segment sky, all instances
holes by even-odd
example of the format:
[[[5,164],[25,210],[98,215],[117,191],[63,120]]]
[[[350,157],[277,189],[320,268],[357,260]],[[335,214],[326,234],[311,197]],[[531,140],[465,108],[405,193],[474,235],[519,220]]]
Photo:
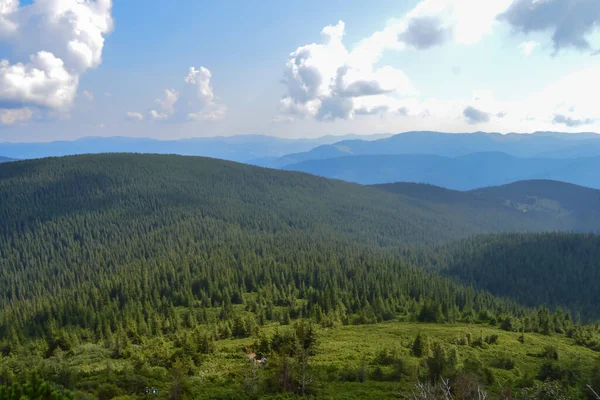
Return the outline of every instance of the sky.
[[[16,142],[70,140],[87,136],[124,136],[169,139],[244,134],[262,134],[293,138],[348,134],[397,133],[414,130],[432,130],[448,132],[532,132],[537,131],[600,132],[600,0],[422,0],[418,1],[308,0],[300,2],[265,0],[259,2],[187,0],[160,2],[152,0],[0,0],[0,141]]]

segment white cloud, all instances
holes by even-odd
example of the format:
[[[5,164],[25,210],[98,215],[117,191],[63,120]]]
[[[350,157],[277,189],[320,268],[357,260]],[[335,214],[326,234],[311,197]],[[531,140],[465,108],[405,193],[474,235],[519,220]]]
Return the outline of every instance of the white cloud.
[[[106,92],[103,94],[107,97],[111,97],[113,95],[109,92]]]
[[[524,56],[530,56],[533,52],[533,51],[541,44],[535,41],[527,41],[522,43],[518,46]]]
[[[11,36],[15,33],[17,29],[17,25],[14,19],[14,13],[18,10],[19,6],[19,0],[0,0],[0,39]]]
[[[291,53],[286,64],[283,82],[287,90],[279,105],[279,116],[275,119],[283,121],[298,117],[312,117],[323,120],[352,119],[355,114],[371,114],[375,109],[377,113],[392,109],[388,105],[379,105],[374,108],[363,108],[365,97],[386,95],[384,103],[389,103],[400,97],[413,97],[417,95],[417,91],[403,71],[391,66],[378,66],[384,52],[390,50],[403,50],[409,47],[424,49],[452,41],[459,44],[470,45],[479,42],[485,35],[490,34],[496,22],[496,17],[510,6],[512,0],[496,0],[492,2],[477,0],[423,0],[403,17],[391,23],[385,28],[362,40],[350,51],[343,44],[345,25],[343,20],[322,30],[322,42],[301,46]]]
[[[151,115],[152,119],[159,120],[163,120],[167,119],[174,114],[175,110],[175,105],[179,99],[180,93],[172,89],[166,89],[164,92],[164,99],[156,99],[155,102],[159,104],[164,112],[159,112],[155,110],[151,110]]]
[[[126,115],[127,119],[140,121],[144,119],[143,115],[141,113],[137,112],[127,112]]]
[[[27,121],[32,118],[33,112],[28,108],[21,108],[19,109],[0,109],[0,122],[5,125],[11,125],[16,122],[20,122]]]
[[[410,95],[416,92],[410,81],[402,71],[389,66],[373,68],[380,55],[382,42],[364,41],[359,44],[354,52],[349,52],[342,42],[345,26],[341,20],[337,25],[325,27],[321,32],[323,39],[321,44],[312,44],[300,47],[291,53],[287,63],[283,81],[287,90],[286,96],[280,101],[280,116],[275,120],[285,120],[291,117],[314,117],[321,120],[352,119],[358,110],[362,113],[362,109],[357,109],[358,99],[363,97],[389,94]]]
[[[552,83],[538,93],[534,94],[528,102],[530,105],[527,109],[537,116],[548,121],[553,121],[558,122],[562,119],[555,120],[555,115],[560,115],[564,116],[566,122],[573,121],[581,121],[590,123],[596,120],[600,120],[600,110],[597,106],[597,96],[600,91],[600,80],[597,79],[600,74],[600,66],[593,66],[570,73],[555,82]],[[526,103],[520,106],[525,107]]]
[[[165,113],[161,113],[155,110],[151,110],[150,113],[151,118],[155,120],[165,120],[169,118],[169,117],[170,116]]]
[[[227,110],[227,106],[220,104],[216,104],[212,103],[204,107],[201,111],[194,113],[188,113],[188,119],[196,121],[200,120],[209,121],[216,121],[221,120],[225,117]]]
[[[197,86],[197,93],[198,97],[204,104],[208,104],[213,101],[214,97],[213,89],[210,82],[212,75],[209,69],[202,66],[197,70],[193,67],[189,67],[189,72],[185,79],[186,83]]]
[[[157,99],[156,102],[161,105],[162,111],[150,110],[150,117],[155,120],[168,120],[177,122],[192,121],[216,121],[224,118],[227,111],[227,106],[216,102],[216,97],[211,83],[212,73],[208,68],[201,66],[197,69],[194,67],[190,67],[187,75],[184,79],[186,86],[180,93],[174,89],[165,90],[164,99]]]
[[[84,89],[83,94],[89,101],[93,101],[94,100],[94,96],[93,93],[90,92],[86,90],[85,91]]]
[[[491,1],[471,0],[422,0],[414,9],[410,11],[399,25],[404,28],[403,33],[405,37],[414,37],[412,45],[419,48],[418,44],[423,43],[427,45],[428,41],[423,39],[431,38],[436,39],[436,33],[445,33],[448,40],[452,40],[459,44],[468,45],[477,43],[486,35],[491,33],[496,22],[497,16],[509,8],[513,0],[495,0]],[[410,26],[412,21],[429,22],[433,27],[424,27],[422,23]],[[411,29],[416,29],[416,32],[411,32]]]
[[[18,107],[24,105],[31,105],[59,110],[65,109],[72,103],[76,93],[78,82],[78,76],[70,73],[66,70],[63,61],[49,52],[41,51],[30,57],[30,62],[26,64],[20,63],[10,65],[8,60],[0,60],[0,101],[12,107]]]
[[[31,106],[61,111],[67,109],[74,101],[80,75],[88,69],[96,67],[101,63],[105,36],[112,30],[113,24],[111,13],[112,0],[81,1],[77,0],[35,0],[32,4],[19,7],[19,0],[0,0],[0,38],[18,50],[17,54],[29,54],[29,61],[18,60],[16,61],[2,60],[0,64],[0,99],[10,107]]]

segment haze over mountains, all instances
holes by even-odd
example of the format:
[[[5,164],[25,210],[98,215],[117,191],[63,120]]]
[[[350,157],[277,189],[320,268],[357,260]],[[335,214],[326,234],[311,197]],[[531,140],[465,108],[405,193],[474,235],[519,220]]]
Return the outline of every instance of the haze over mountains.
[[[432,132],[408,132],[392,136],[386,135],[360,136],[354,135],[321,137],[316,139],[287,139],[257,135],[244,135],[228,137],[199,138],[168,141],[140,138],[111,137],[107,138],[95,137],[85,138],[70,142],[30,143],[0,143],[0,154],[5,157],[24,159],[78,154],[122,152],[195,155],[234,161],[265,167],[304,172],[319,176],[363,184],[378,184],[398,182],[412,182],[425,183],[457,190],[470,190],[483,187],[502,185],[522,180],[556,180],[600,189],[600,175],[594,172],[600,170],[600,135],[593,133],[580,133],[538,132],[531,134],[503,134],[482,132],[459,134]]]
[[[364,184],[375,184],[397,182],[415,182],[426,183],[458,190],[469,190],[482,187],[500,185],[522,180],[543,179],[562,181],[600,189],[600,176],[595,172],[600,170],[600,156],[568,159],[532,158],[520,158],[501,153],[475,153],[454,158],[435,155],[418,155],[413,154],[401,155],[369,155],[349,156],[318,160],[310,160],[286,166],[282,169],[304,172],[320,176]]]
[[[329,145],[320,146],[310,151],[290,154],[268,164],[261,164],[262,166],[281,167],[305,161],[355,155],[404,154],[424,154],[451,157],[457,157],[479,152],[500,152],[519,157],[562,158],[587,157],[600,155],[600,135],[593,133],[536,132],[531,134],[519,134],[515,133],[505,134],[480,132],[455,134],[436,132],[424,131],[422,132],[408,132],[395,135],[391,137],[368,142],[361,140],[345,140]]]
[[[86,137],[73,141],[63,141],[28,143],[12,143],[8,142],[0,143],[0,155],[20,159],[26,159],[70,155],[124,152],[190,155],[210,157],[242,162],[260,158],[276,158],[290,153],[310,150],[318,146],[335,143],[341,140],[361,138],[366,141],[378,139],[389,136],[384,134],[368,136],[350,135],[328,136],[312,139],[287,139],[261,135],[240,135],[225,137],[194,138],[177,140],[159,140],[147,138],[115,137]]]

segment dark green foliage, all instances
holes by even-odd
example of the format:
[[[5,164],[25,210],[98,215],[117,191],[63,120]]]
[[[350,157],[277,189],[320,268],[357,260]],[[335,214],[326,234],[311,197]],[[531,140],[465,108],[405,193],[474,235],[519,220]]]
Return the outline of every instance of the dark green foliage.
[[[545,304],[554,308],[565,307],[573,312],[580,311],[582,316],[589,320],[600,317],[596,300],[598,294],[597,287],[588,283],[600,281],[600,269],[596,267],[600,258],[600,235],[554,233],[539,234],[506,234],[481,236],[444,246],[428,254],[433,258],[429,263],[444,274],[485,289],[498,296],[510,297],[522,304],[533,307]],[[561,312],[553,318],[540,308],[536,329],[545,333],[563,333],[570,329],[573,322],[569,313]],[[502,323],[502,329],[513,330],[517,327],[515,319],[505,319]]]
[[[411,348],[412,354],[416,357],[422,357],[424,354],[425,348],[425,344],[422,338],[420,332],[416,337],[413,343]]]
[[[440,343],[436,343],[433,347],[432,356],[428,357],[426,361],[429,372],[429,376],[432,381],[438,381],[443,375],[446,370],[447,366],[447,362],[445,349],[443,347]]]
[[[494,359],[493,366],[496,368],[508,370],[512,370],[515,366],[515,360],[510,356],[506,354],[504,354],[500,356],[495,360]]]
[[[546,346],[541,354],[541,358],[542,357],[557,361],[559,357],[558,354],[558,350],[553,346]]]
[[[20,400],[24,399],[39,400],[51,400],[74,399],[73,395],[68,391],[58,389],[48,382],[41,379],[38,375],[34,373],[22,384],[16,382],[9,386],[0,385],[0,400]]]

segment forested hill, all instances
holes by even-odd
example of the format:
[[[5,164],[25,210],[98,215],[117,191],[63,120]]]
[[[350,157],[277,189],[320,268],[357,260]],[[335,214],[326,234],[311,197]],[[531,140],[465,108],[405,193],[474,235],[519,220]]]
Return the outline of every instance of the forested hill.
[[[123,224],[135,220],[140,226],[161,227],[166,223],[176,225],[183,219],[221,224],[239,232],[288,233],[302,231],[380,245],[435,242],[488,232],[562,230],[590,231],[598,230],[599,198],[598,191],[550,182],[544,183],[543,193],[536,197],[540,184],[526,182],[498,189],[493,188],[466,195],[465,201],[453,202],[436,195],[426,199],[419,191],[405,192],[395,190],[393,186],[383,188],[393,193],[385,193],[378,187],[368,187],[320,178],[301,173],[278,171],[207,158],[155,155],[109,154],[52,158],[9,163],[0,166],[1,233],[13,235],[35,231],[46,224],[77,220],[85,216],[88,221],[95,218],[102,224]],[[471,200],[484,197],[486,208]],[[567,204],[569,198],[576,199]]]
[[[600,295],[600,287],[595,283],[600,281],[600,236],[594,235],[553,233],[542,233],[538,234],[513,234],[485,235],[442,246],[428,253],[432,266],[446,275],[454,277],[467,284],[473,284],[496,295],[513,299],[521,304],[533,307],[542,304],[554,307],[566,307],[571,311],[580,313],[582,317],[591,320],[599,320],[598,299]]]
[[[105,311],[95,294],[119,300],[121,308],[130,301],[141,301],[149,296],[148,285],[176,304],[188,304],[199,298],[219,303],[225,286],[204,287],[209,282],[227,282],[229,294],[254,290],[268,279],[263,266],[278,272],[278,279],[295,271],[293,265],[342,265],[361,272],[366,261],[381,257],[379,264],[397,263],[400,259],[377,253],[380,246],[394,249],[408,244],[427,246],[485,232],[575,229],[590,230],[597,218],[592,206],[586,209],[587,220],[571,217],[577,213],[547,207],[541,212],[524,212],[521,207],[508,207],[503,204],[481,207],[467,203],[424,201],[413,193],[411,197],[379,189],[320,178],[300,173],[271,170],[208,158],[156,155],[111,154],[64,157],[6,163],[0,166],[0,278],[0,306],[14,305],[20,318],[38,313],[45,315],[78,315],[87,308]],[[234,272],[231,265],[239,265],[243,272],[241,281],[230,287]],[[205,276],[206,282],[194,285],[191,271],[198,269],[196,276]],[[210,272],[201,268],[207,263],[216,269]],[[541,204],[555,204],[545,197]],[[68,310],[76,305],[84,309]],[[39,301],[52,299],[51,304]]]
[[[14,161],[13,159],[6,157],[0,156],[0,163],[5,162]]]
[[[587,209],[589,221],[572,218],[575,213],[545,207],[543,214],[491,202],[484,207],[464,201],[442,201],[321,178],[301,173],[271,170],[207,158],[158,155],[108,154],[20,161],[0,164],[0,399],[8,391],[19,394],[38,379],[28,373],[37,373],[59,390],[76,391],[83,398],[113,398],[120,394],[142,396],[145,387],[157,385],[165,397],[182,392],[185,381],[196,385],[184,389],[203,399],[203,391],[228,390],[221,398],[246,398],[247,352],[266,355],[270,361],[258,374],[272,380],[251,383],[262,392],[295,392],[298,384],[277,384],[289,357],[300,366],[299,339],[304,319],[322,327],[318,335],[329,335],[332,348],[319,366],[319,382],[335,390],[358,374],[329,369],[339,363],[357,365],[375,355],[370,350],[359,358],[346,358],[342,351],[362,350],[364,342],[378,342],[370,333],[346,342],[348,328],[381,323],[382,328],[393,330],[393,346],[405,354],[420,340],[422,326],[437,344],[413,351],[398,374],[386,367],[368,378],[417,383],[426,364],[428,377],[439,378],[429,347],[441,351],[446,345],[461,346],[465,366],[456,369],[496,382],[488,367],[511,364],[516,378],[534,371],[540,381],[572,371],[526,357],[525,352],[545,353],[543,343],[561,343],[561,354],[592,360],[600,346],[598,328],[578,326],[569,314],[552,313],[539,302],[590,310],[592,289],[578,290],[579,283],[597,278],[587,270],[597,258],[597,236],[564,235],[576,250],[564,253],[551,247],[562,241],[529,239],[519,248],[519,239],[494,240],[486,235],[466,238],[481,232],[587,229],[594,220],[593,202]],[[515,266],[525,266],[524,274],[543,273],[546,262],[553,264],[539,287],[528,291],[526,285],[536,285],[528,274],[525,285],[515,281]],[[517,369],[514,360],[496,360],[500,341],[506,349],[517,346],[517,334],[523,337]],[[578,368],[572,375],[586,378],[565,384],[582,392],[592,371],[586,366],[584,375]],[[534,266],[521,261],[531,247]],[[547,193],[542,198],[562,202],[561,194]],[[578,279],[572,281],[560,267],[571,268]],[[466,360],[484,355],[486,364]],[[530,196],[516,187],[512,196]],[[397,327],[411,327],[400,338]],[[510,249],[518,250],[512,258],[503,259]],[[509,385],[534,385],[524,380]],[[538,333],[554,335],[540,341]],[[471,335],[471,324],[479,324]]]
[[[14,162],[0,165],[0,310],[0,338],[12,332],[12,336],[39,336],[57,327],[79,327],[99,332],[116,329],[117,324],[148,330],[153,325],[167,323],[174,330],[180,323],[171,311],[177,306],[221,306],[226,302],[243,302],[244,293],[261,293],[273,302],[294,306],[296,297],[311,298],[304,313],[312,313],[316,304],[328,312],[342,312],[348,318],[364,309],[367,302],[377,301],[379,319],[392,307],[408,307],[407,293],[415,299],[444,299],[447,309],[457,302],[461,307],[507,309],[507,305],[435,277],[403,265],[401,260],[379,250],[379,245],[394,248],[405,243],[433,243],[488,230],[521,226],[518,213],[486,212],[471,219],[443,211],[409,198],[363,186],[323,179],[304,174],[270,170],[206,158],[156,155],[115,154],[79,156]],[[204,318],[199,307],[192,318]],[[299,315],[299,308],[292,308],[292,315]]]
[[[199,224],[211,238],[224,230],[249,235],[259,233],[277,234],[307,232],[313,235],[334,235],[338,238],[380,245],[395,245],[408,242],[429,242],[498,230],[485,220],[466,220],[460,215],[446,214],[432,206],[425,206],[404,197],[382,193],[376,189],[314,177],[306,174],[271,170],[208,158],[154,155],[110,154],[41,159],[3,164],[0,168],[0,221],[0,232],[3,237],[45,232],[50,242],[64,239],[45,230],[53,224],[68,226],[82,235],[76,242],[91,240],[85,234],[97,229],[104,232],[134,225],[138,235],[191,222]],[[500,229],[526,228],[520,222],[503,215],[507,222]]]
[[[520,213],[523,218],[535,221],[553,221],[554,226],[559,226],[559,230],[594,232],[600,232],[600,190],[549,180],[531,180],[517,182],[507,185],[477,189],[470,191],[457,191],[426,184],[410,183],[400,183],[377,185],[372,186],[384,191],[403,195],[426,202],[431,202],[449,210],[453,209],[457,212],[468,213],[485,210],[512,210]],[[553,230],[550,226],[539,231]]]

